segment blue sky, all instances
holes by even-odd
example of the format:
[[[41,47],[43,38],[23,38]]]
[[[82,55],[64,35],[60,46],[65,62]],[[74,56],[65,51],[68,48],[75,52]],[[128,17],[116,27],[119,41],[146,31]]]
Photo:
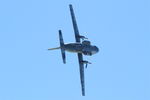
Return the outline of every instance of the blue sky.
[[[74,100],[146,100],[150,100],[150,60],[150,1],[148,0],[52,0],[1,0],[0,3],[0,100]],[[79,28],[80,34],[87,36],[91,42],[99,47],[100,51],[98,54],[91,57],[83,57],[87,60],[91,61],[93,63],[85,71],[86,92],[86,96],[82,98],[81,93],[78,62],[76,54],[67,53],[67,64],[63,65],[61,57],[60,50],[52,51],[46,50],[49,48],[59,46],[58,30],[62,29],[64,40],[66,42],[75,42],[71,19],[68,4],[73,4]]]

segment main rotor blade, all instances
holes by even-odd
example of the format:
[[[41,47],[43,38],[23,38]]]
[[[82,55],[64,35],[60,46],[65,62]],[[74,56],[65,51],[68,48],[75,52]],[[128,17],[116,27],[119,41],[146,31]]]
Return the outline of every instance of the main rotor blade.
[[[74,30],[76,42],[80,42],[80,37],[78,36],[80,36],[77,24],[74,12],[73,7],[71,4],[69,6],[72,20]]]
[[[84,69],[83,56],[81,53],[78,53],[78,59],[79,63],[80,75],[81,86],[82,92],[82,96],[85,96],[85,89],[84,76]]]

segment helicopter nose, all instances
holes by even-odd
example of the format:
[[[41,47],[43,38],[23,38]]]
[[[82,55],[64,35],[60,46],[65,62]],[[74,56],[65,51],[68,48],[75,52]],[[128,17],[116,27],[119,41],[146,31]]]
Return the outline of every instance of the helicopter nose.
[[[96,52],[98,53],[99,52],[99,48],[97,47],[95,47]]]
[[[95,54],[99,52],[99,48],[95,46],[94,47],[92,53],[93,54]]]

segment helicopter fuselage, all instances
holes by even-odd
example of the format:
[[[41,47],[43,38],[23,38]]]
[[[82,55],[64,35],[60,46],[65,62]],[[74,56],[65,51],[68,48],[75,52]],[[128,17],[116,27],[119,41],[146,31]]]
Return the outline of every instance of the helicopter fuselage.
[[[97,53],[99,51],[98,47],[97,47],[93,45],[88,44],[76,43],[67,43],[69,44],[64,44],[64,46],[62,48],[69,52],[79,53],[83,53],[85,55],[89,55],[90,56]]]

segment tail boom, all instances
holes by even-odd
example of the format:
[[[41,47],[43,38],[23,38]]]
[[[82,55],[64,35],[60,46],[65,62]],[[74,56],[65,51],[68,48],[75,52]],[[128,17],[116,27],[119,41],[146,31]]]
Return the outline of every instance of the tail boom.
[[[59,47],[55,47],[57,48],[50,48],[47,50],[56,50],[61,48]]]

